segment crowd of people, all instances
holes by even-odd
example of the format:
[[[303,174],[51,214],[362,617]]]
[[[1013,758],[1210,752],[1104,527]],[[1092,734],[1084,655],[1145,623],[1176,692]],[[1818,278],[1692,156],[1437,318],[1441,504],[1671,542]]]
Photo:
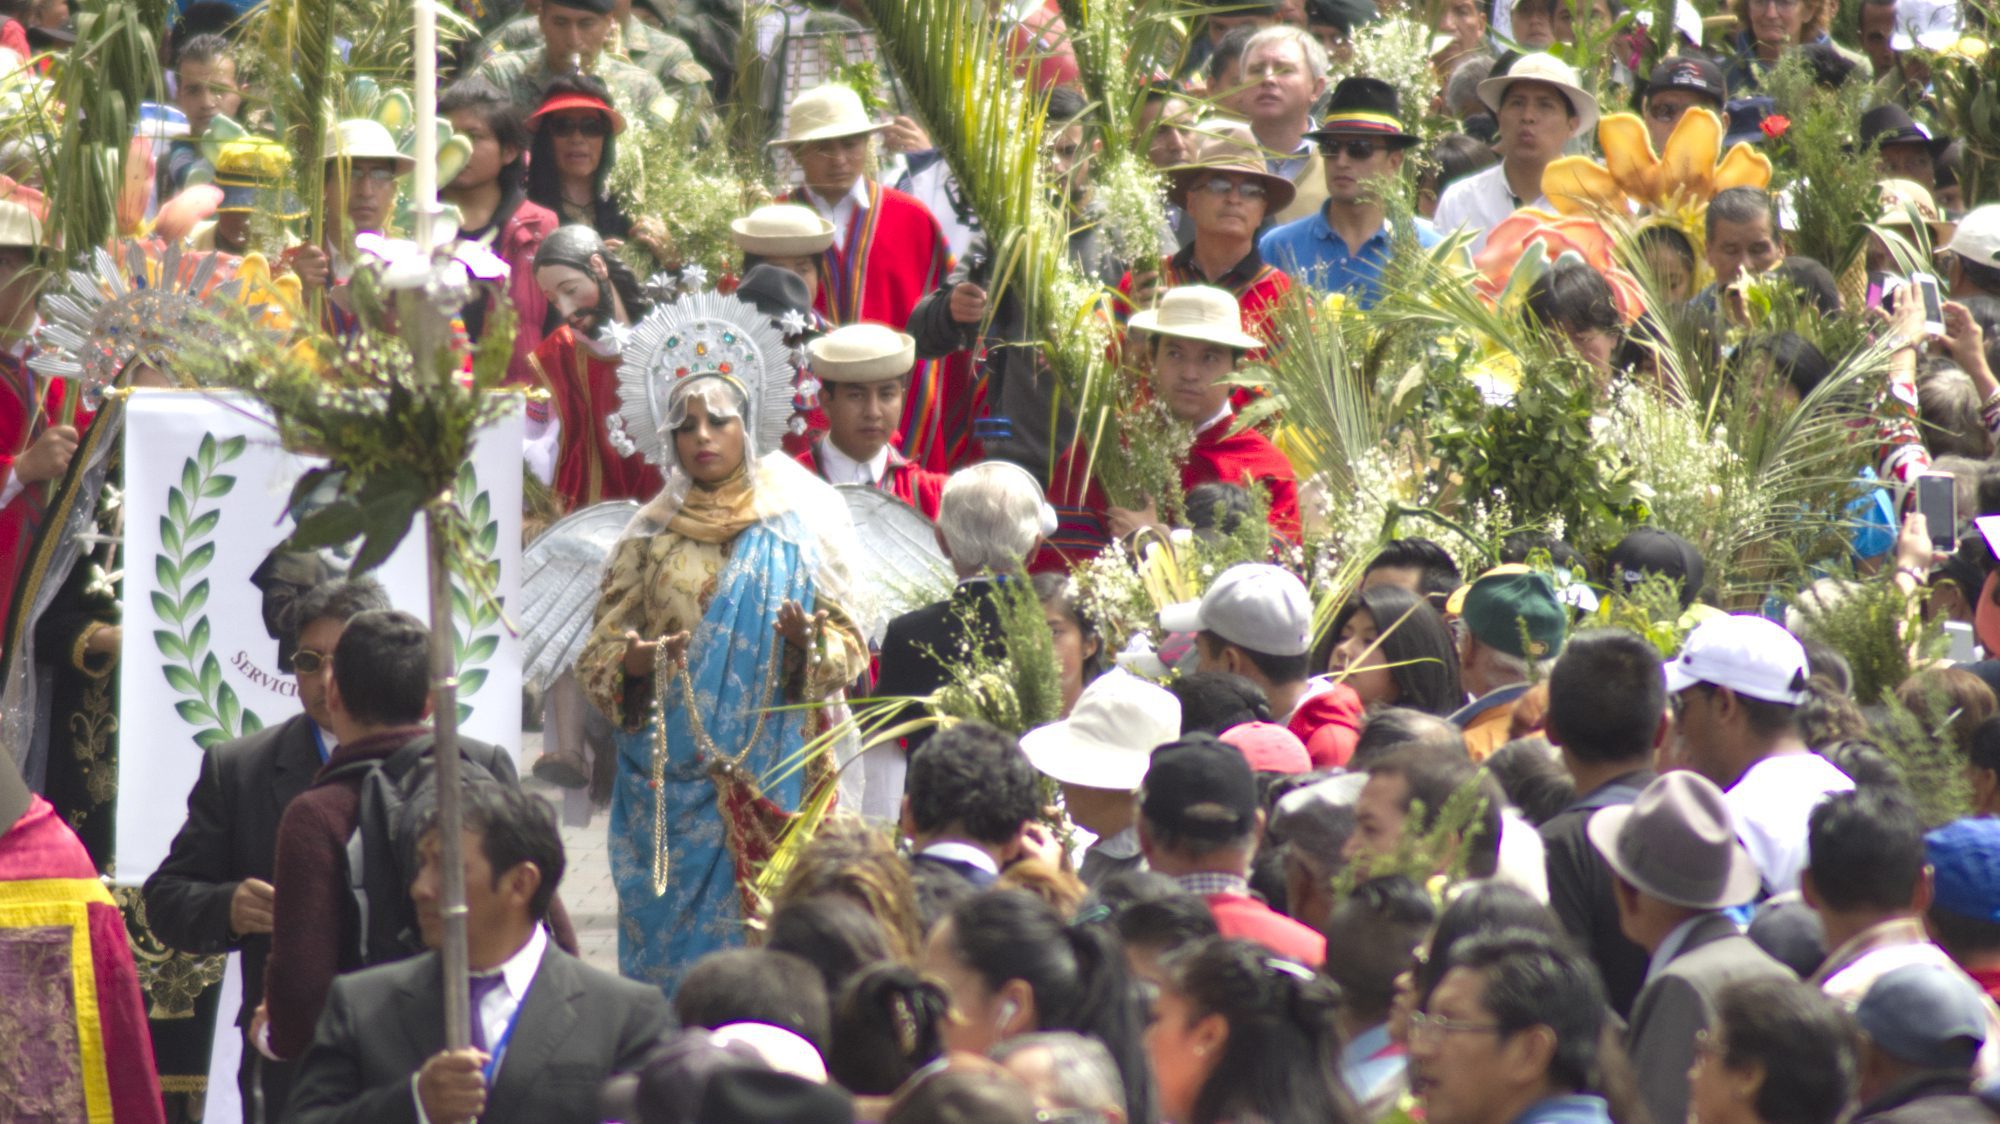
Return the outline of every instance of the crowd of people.
[[[203,753],[184,823],[155,871],[120,869],[112,808],[181,796],[119,790],[115,684],[123,640],[118,567],[92,552],[120,538],[119,488],[158,466],[122,463],[120,401],[67,372],[111,361],[121,387],[196,385],[192,320],[103,325],[81,348],[55,330],[71,195],[51,134],[0,121],[0,712],[0,977],[0,1119],[205,1120],[213,1022],[238,1028],[246,1121],[1402,1122],[1441,1124],[1817,1124],[2000,1120],[2000,646],[2000,222],[1989,137],[1961,78],[1985,60],[1984,9],[1934,0],[1761,0],[1634,11],[1617,0],[1175,2],[1085,4],[997,0],[964,14],[1005,65],[959,67],[1032,92],[1041,144],[1015,188],[1062,225],[1062,262],[1036,262],[980,208],[999,193],[873,1],[531,0],[468,6],[439,59],[443,226],[499,263],[449,319],[455,348],[512,333],[492,382],[524,391],[528,542],[598,508],[618,518],[568,664],[531,686],[540,757],[460,738],[470,1048],[446,1041],[447,846],[438,829],[430,628],[370,577],[279,550],[253,577],[298,712]],[[292,338],[380,344],[382,268],[424,201],[401,75],[356,76],[303,168],[258,8],[207,0],[157,30],[167,99],[142,113],[119,215],[140,263],[185,251],[264,280]],[[1723,510],[1741,498],[1636,474],[1616,500],[1579,495],[1621,403],[1647,394],[1700,419],[1692,442],[1737,458],[1821,457],[1758,535],[1706,534],[1675,502]],[[606,810],[617,969],[583,961],[552,788],[572,818]],[[1566,394],[1584,421],[1528,440],[1579,451],[1541,509],[1461,451]],[[81,66],[102,26],[54,2],[0,2],[0,58],[18,83]],[[949,580],[912,593],[856,492],[913,519]],[[1130,381],[1108,406],[1070,381],[1070,329]],[[1056,327],[1032,299],[1086,286],[1089,322]],[[240,952],[240,1010],[218,1010],[222,953]],[[1366,455],[1416,490],[1370,497]],[[742,207],[714,216],[718,166]],[[727,270],[704,269],[704,236],[726,243]],[[1137,493],[1131,463],[1171,460]]]

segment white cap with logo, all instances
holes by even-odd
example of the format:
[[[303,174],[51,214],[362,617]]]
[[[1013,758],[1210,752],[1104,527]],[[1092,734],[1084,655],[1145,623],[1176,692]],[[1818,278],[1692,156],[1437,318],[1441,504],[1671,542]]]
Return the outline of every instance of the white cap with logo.
[[[1804,701],[1809,668],[1804,648],[1789,631],[1769,619],[1747,614],[1713,617],[1690,632],[1678,657],[1664,665],[1668,693],[1677,693],[1700,682],[1727,689],[1739,695],[1782,705],[1798,705]]]
[[[1973,264],[1989,268],[2000,268],[2000,204],[1990,204],[1977,207],[1965,213],[1958,221],[1952,237],[1943,249],[1966,259]]]
[[[1174,632],[1211,631],[1227,642],[1257,653],[1275,656],[1299,656],[1310,649],[1313,611],[1311,599],[1301,579],[1275,564],[1244,563],[1229,568],[1214,580],[1200,601],[1171,605],[1159,610],[1161,627]]]

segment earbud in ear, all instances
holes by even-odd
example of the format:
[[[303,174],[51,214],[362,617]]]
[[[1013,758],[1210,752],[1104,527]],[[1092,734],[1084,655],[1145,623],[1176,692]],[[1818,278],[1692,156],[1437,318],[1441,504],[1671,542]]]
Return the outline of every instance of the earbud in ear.
[[[1001,1001],[996,1013],[995,1024],[995,1030],[1000,1031],[1006,1030],[1007,1026],[1019,1012],[1019,1007],[1015,1001],[1010,999]]]

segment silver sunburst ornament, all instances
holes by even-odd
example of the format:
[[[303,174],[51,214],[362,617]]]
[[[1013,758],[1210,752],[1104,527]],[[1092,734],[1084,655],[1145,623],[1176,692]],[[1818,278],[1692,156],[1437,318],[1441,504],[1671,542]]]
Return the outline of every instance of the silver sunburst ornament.
[[[207,309],[212,302],[239,302],[243,282],[236,275],[236,259],[224,254],[184,252],[180,246],[127,239],[114,249],[97,248],[82,268],[69,270],[63,287],[41,299],[41,321],[35,332],[36,351],[28,363],[39,374],[73,381],[86,406],[92,407],[134,360],[221,342],[227,327]]]
[[[759,456],[778,448],[794,410],[794,370],[788,360],[789,351],[768,316],[739,297],[702,291],[656,307],[635,326],[619,370],[620,417],[625,438],[654,465],[669,464],[662,424],[670,391],[679,380],[698,375],[722,375],[741,385],[748,403],[747,429]]]

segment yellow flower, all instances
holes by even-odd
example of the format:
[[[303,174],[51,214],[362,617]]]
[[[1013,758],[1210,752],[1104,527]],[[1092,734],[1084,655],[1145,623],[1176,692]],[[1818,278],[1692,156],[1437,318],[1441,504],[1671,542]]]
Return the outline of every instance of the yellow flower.
[[[1716,192],[1738,186],[1768,187],[1772,171],[1770,160],[1746,142],[1738,142],[1724,155],[1720,149],[1725,130],[1721,119],[1711,110],[1696,108],[1684,113],[1670,137],[1664,154],[1655,154],[1644,122],[1634,113],[1609,114],[1599,122],[1599,141],[1605,157],[1601,164],[1579,156],[1561,158],[1544,169],[1542,190],[1563,215],[1598,215],[1606,212],[1629,213],[1635,203],[1665,212],[1707,202]]]

